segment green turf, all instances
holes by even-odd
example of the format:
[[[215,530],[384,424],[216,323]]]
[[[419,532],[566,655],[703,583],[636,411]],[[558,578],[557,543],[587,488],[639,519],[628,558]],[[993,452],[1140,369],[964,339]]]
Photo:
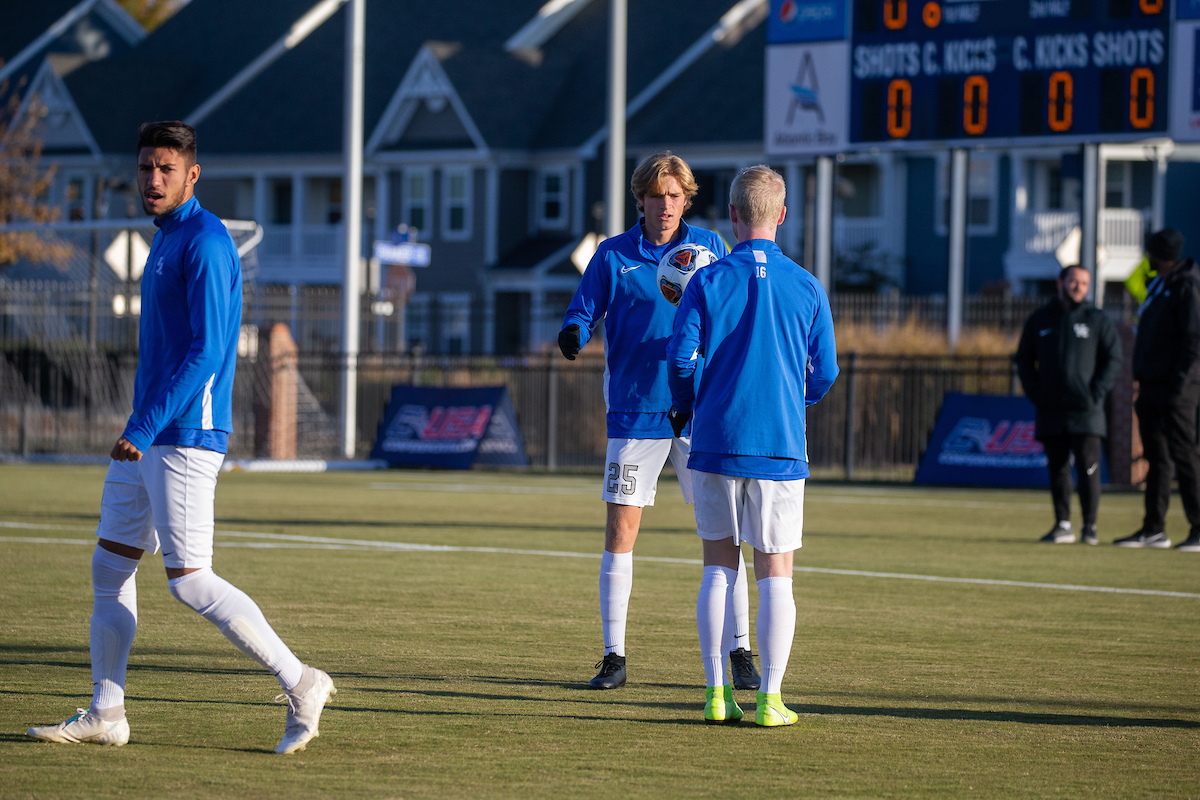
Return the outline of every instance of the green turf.
[[[797,636],[782,694],[801,719],[788,729],[703,725],[704,682],[693,620],[699,565],[648,560],[637,561],[628,640],[631,684],[603,694],[583,688],[600,654],[596,583],[603,517],[598,477],[398,472],[309,475],[225,474],[218,485],[218,531],[218,545],[287,543],[242,533],[533,551],[540,553],[217,547],[216,570],[252,595],[299,657],[330,672],[341,691],[322,717],[322,736],[296,757],[274,756],[285,711],[271,702],[279,687],[206,623],[168,596],[159,557],[146,557],[139,580],[140,625],[127,680],[131,743],[120,749],[37,743],[22,735],[27,726],[58,722],[91,699],[88,653],[89,565],[104,471],[98,468],[9,465],[0,467],[0,791],[3,797],[747,797],[1200,797],[1200,599],[804,572],[796,574]],[[936,490],[810,485],[801,567],[1200,593],[1200,556],[1166,551],[1130,551],[1106,544],[1139,526],[1139,495],[1104,496],[1100,548],[1036,544],[1051,522],[1048,498],[1037,492]],[[646,511],[637,556],[696,560],[699,547],[676,485],[663,481],[658,506]],[[412,484],[518,487],[561,493],[432,492]],[[1178,541],[1187,526],[1175,510],[1168,531]],[[81,544],[22,543],[17,538],[77,539]],[[753,692],[736,696],[753,718]]]

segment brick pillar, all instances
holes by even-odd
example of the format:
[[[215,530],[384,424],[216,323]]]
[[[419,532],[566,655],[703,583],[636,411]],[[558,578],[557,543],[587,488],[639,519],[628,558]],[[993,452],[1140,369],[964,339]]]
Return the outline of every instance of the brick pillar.
[[[291,336],[289,326],[277,322],[272,328],[266,343],[266,353],[260,350],[255,385],[255,456],[276,459],[295,459],[297,448],[298,348]]]
[[[277,322],[271,329],[270,340],[270,356],[272,365],[268,457],[274,459],[296,459],[296,451],[298,380],[298,348],[291,336],[289,326]]]
[[[1111,406],[1108,418],[1108,449],[1110,480],[1113,485],[1126,486],[1137,486],[1144,481],[1147,469],[1147,463],[1143,456],[1143,449],[1138,430],[1136,413],[1134,406],[1137,394],[1137,387],[1132,375],[1132,359],[1135,334],[1131,326],[1123,323],[1117,327],[1123,353],[1122,368],[1111,394]]]

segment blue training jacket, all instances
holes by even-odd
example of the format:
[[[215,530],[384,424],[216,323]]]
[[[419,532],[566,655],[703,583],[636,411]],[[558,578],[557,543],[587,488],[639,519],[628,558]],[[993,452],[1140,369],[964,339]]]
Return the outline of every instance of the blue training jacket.
[[[672,402],[679,412],[694,411],[689,467],[707,472],[770,479],[808,477],[804,409],[824,397],[838,375],[832,318],[828,298],[818,280],[786,256],[773,241],[758,239],[739,243],[728,257],[698,272],[684,291],[667,351]],[[705,354],[705,366],[697,391],[692,391],[698,353]]]
[[[232,394],[242,307],[242,277],[237,249],[220,218],[202,209],[194,196],[173,212],[154,221],[158,227],[142,277],[141,289],[140,350],[134,390],[133,411],[123,436],[143,453],[152,444],[202,447],[223,453],[227,452],[228,435],[232,430]]]
[[[673,438],[667,415],[671,404],[666,372],[666,343],[671,334],[676,310],[661,294],[656,279],[658,260],[643,237],[641,220],[625,233],[602,242],[589,263],[564,318],[563,327],[579,324],[582,347],[590,339],[592,326],[603,316],[606,364],[604,394],[608,415],[609,438]],[[681,231],[670,247],[688,243],[704,245],[720,258],[729,252],[719,234],[681,222]]]

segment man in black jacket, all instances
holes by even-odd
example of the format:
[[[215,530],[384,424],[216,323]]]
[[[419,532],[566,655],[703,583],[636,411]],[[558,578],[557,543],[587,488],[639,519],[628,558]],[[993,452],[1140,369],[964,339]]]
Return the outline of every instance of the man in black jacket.
[[[1168,506],[1173,462],[1184,510],[1190,525],[1189,538],[1176,549],[1200,553],[1200,452],[1197,448],[1197,408],[1200,403],[1200,269],[1192,259],[1180,259],[1184,240],[1177,231],[1167,228],[1152,235],[1146,244],[1150,265],[1159,275],[1147,286],[1147,295],[1139,310],[1139,325],[1133,354],[1133,376],[1140,383],[1136,406],[1140,433],[1149,467],[1146,481],[1144,521],[1140,530],[1115,542],[1117,546],[1169,548],[1171,543],[1165,532],[1165,517]]]
[[[1047,453],[1051,493],[1057,523],[1040,541],[1059,544],[1075,542],[1070,520],[1071,471],[1069,455],[1074,454],[1083,519],[1080,543],[1098,545],[1096,522],[1100,490],[1101,438],[1107,434],[1104,400],[1115,382],[1121,363],[1121,349],[1115,327],[1105,314],[1086,300],[1091,274],[1079,265],[1063,268],[1057,282],[1058,296],[1027,318],[1015,358],[1024,391],[1036,408],[1035,434]]]

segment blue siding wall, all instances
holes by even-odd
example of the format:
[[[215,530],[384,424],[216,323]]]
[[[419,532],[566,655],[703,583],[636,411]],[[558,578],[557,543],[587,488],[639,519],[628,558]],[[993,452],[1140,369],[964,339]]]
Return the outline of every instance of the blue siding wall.
[[[1200,258],[1200,192],[1197,188],[1200,184],[1200,162],[1173,162],[1168,165],[1165,195],[1164,221],[1166,226],[1174,228],[1184,235],[1186,241],[1184,255]]]
[[[907,161],[907,255],[905,261],[906,292],[912,294],[945,294],[948,283],[948,237],[937,234],[934,218],[937,194],[937,166],[934,157],[913,157]],[[1003,257],[1009,242],[1011,206],[1011,162],[1007,156],[998,160],[997,179],[998,183],[995,236],[968,236],[966,260],[966,287],[968,293],[978,293],[984,286],[1004,279]]]

